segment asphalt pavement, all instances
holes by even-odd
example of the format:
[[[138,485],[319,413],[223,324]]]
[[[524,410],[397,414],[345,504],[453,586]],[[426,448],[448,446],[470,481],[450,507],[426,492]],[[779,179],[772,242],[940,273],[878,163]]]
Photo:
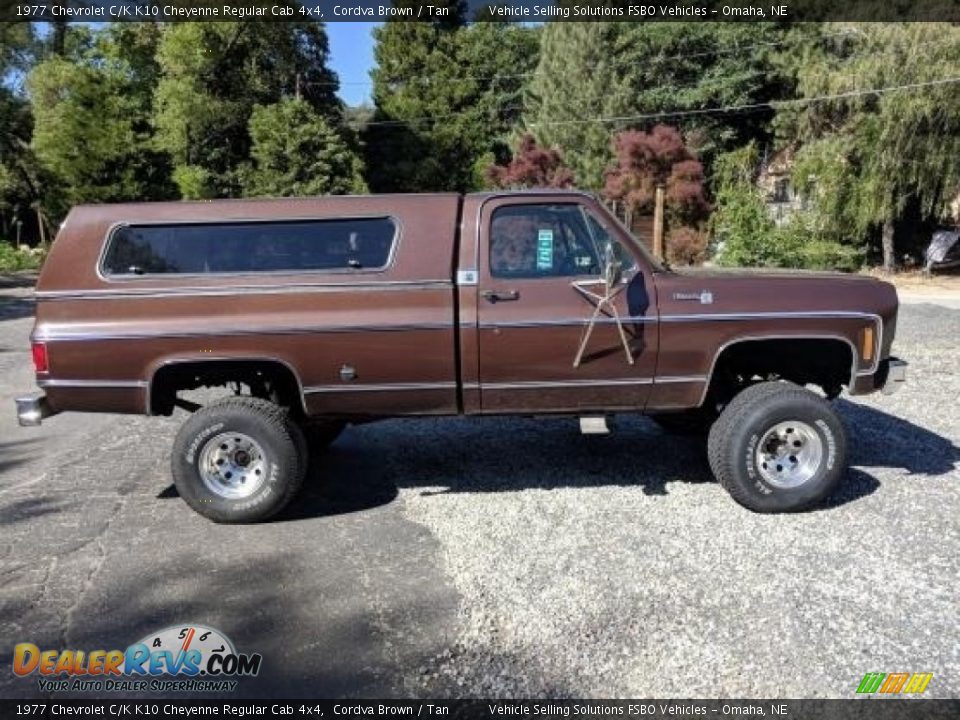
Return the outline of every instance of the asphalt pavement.
[[[836,495],[819,511],[764,517],[738,507],[710,477],[702,442],[665,435],[647,419],[621,416],[610,437],[582,437],[571,419],[441,419],[390,421],[351,428],[313,465],[301,500],[274,523],[250,526],[217,526],[188,510],[171,485],[167,452],[181,419],[63,414],[34,429],[17,427],[11,399],[34,385],[27,342],[33,308],[26,283],[0,283],[0,697],[39,697],[36,680],[16,678],[10,670],[13,644],[32,641],[43,649],[119,649],[162,627],[193,621],[221,629],[241,651],[263,653],[262,673],[241,682],[237,695],[265,697],[413,696],[592,697],[851,697],[865,672],[933,672],[927,697],[960,696],[960,645],[957,628],[960,563],[960,310],[926,302],[902,307],[895,352],[911,362],[909,384],[900,394],[838,401],[851,430],[852,469]]]

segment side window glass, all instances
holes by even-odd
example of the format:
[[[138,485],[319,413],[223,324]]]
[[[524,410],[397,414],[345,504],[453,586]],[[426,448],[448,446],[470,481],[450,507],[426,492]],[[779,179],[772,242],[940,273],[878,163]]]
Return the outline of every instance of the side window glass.
[[[599,251],[578,204],[543,205],[504,206],[495,210],[491,222],[489,247],[491,275],[495,277],[512,278],[569,277],[598,274],[600,270]]]
[[[600,222],[588,210],[584,209],[583,213],[590,231],[593,241],[599,249],[600,257],[604,257],[605,249],[609,244],[612,248],[614,257],[620,264],[622,270],[627,271],[635,269],[636,265],[636,260],[623,246],[616,238],[612,236]]]
[[[388,218],[360,218],[354,219],[306,220],[268,222],[183,223],[121,226],[111,235],[102,268],[105,275],[184,274],[317,271],[330,270],[382,270],[388,265],[397,236],[397,226]]]

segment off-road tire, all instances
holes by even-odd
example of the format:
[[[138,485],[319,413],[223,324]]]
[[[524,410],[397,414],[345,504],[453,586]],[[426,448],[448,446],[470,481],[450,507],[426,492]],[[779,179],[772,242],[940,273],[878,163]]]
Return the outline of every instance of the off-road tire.
[[[733,398],[723,411],[708,435],[708,456],[711,470],[719,482],[737,502],[751,510],[763,513],[792,512],[805,510],[817,505],[831,494],[846,471],[847,463],[846,431],[842,420],[827,400],[799,386],[786,382],[765,382],[748,387]],[[793,432],[789,426],[795,422],[809,431],[812,446],[819,442],[820,459],[811,464],[811,476],[792,487],[774,485],[765,477],[775,474],[773,468],[761,470],[758,448],[775,428],[784,427]]]
[[[173,443],[171,466],[175,484],[179,494],[196,512],[218,523],[249,523],[268,519],[287,505],[300,489],[306,471],[307,457],[303,450],[305,443],[301,431],[289,416],[287,410],[266,400],[248,397],[232,397],[208,405],[192,414],[181,427]],[[200,464],[209,443],[215,438],[231,434],[252,440],[264,452],[261,463],[262,479],[258,478],[255,491],[245,497],[227,497],[211,490],[201,471]]]

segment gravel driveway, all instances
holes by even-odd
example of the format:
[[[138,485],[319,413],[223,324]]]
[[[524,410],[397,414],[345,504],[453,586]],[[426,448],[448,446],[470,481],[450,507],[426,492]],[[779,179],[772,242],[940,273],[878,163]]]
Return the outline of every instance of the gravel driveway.
[[[839,401],[851,431],[853,470],[827,508],[799,515],[761,516],[743,510],[710,478],[700,442],[666,436],[646,419],[621,418],[612,437],[580,437],[573,421],[513,419],[391,421],[350,429],[312,470],[303,500],[277,523],[244,527],[216,526],[188,511],[170,485],[167,451],[180,418],[62,415],[33,430],[17,428],[11,398],[33,386],[26,341],[31,321],[27,287],[0,287],[0,697],[38,696],[35,683],[14,678],[9,666],[13,643],[31,641],[45,648],[122,648],[151,631],[189,620],[225,630],[241,651],[264,653],[264,671],[241,684],[240,695],[341,696],[850,697],[865,672],[933,671],[928,697],[960,696],[960,646],[957,629],[960,564],[960,373],[960,311],[926,303],[903,307],[895,351],[910,362],[910,384],[897,396]]]

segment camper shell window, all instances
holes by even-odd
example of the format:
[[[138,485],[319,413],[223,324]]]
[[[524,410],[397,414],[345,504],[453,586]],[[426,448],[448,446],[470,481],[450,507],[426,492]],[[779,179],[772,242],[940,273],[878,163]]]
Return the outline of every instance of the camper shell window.
[[[320,271],[383,271],[391,262],[397,238],[397,225],[390,217],[350,219],[143,224],[126,224],[115,227],[110,235],[101,268],[106,277],[166,274],[205,274]]]

